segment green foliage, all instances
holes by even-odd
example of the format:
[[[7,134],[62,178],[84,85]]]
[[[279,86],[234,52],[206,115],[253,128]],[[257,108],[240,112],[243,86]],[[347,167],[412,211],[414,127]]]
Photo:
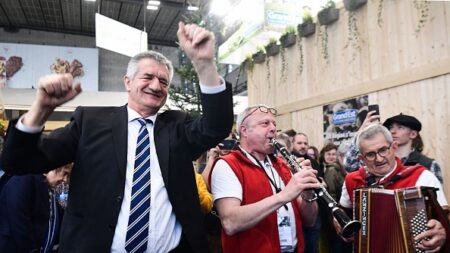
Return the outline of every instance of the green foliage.
[[[295,34],[297,31],[296,27],[294,26],[286,26],[283,35],[288,34]]]
[[[298,43],[297,43],[300,56],[298,67],[299,76],[300,75],[301,75],[303,71],[304,60],[303,47],[302,42],[302,38],[299,37]]]
[[[416,0],[413,1],[414,7],[419,13],[419,20],[415,30],[416,36],[418,36],[418,35],[423,27],[424,27],[428,19],[429,15],[429,13],[430,1]]]
[[[380,28],[381,28],[383,23],[382,16],[383,4],[384,0],[378,0],[379,2],[378,1],[377,14],[377,23]]]
[[[306,8],[304,8],[303,11],[303,23],[312,22],[313,20],[310,10],[310,8],[308,7]]]
[[[321,51],[322,57],[325,61],[327,65],[329,62],[328,43],[328,37],[327,26],[320,26],[319,28],[318,37],[320,37],[321,44]]]
[[[352,54],[352,61],[356,59],[356,54],[361,51],[361,47],[362,41],[360,33],[358,28],[357,23],[356,13],[353,11],[349,11],[348,14],[348,32],[347,43],[345,46],[346,49],[350,45],[354,50]]]
[[[175,68],[175,72],[179,75],[182,81],[186,86],[182,87],[171,85],[169,91],[169,95],[174,105],[179,108],[191,114],[195,118],[201,115],[202,113],[200,94],[199,82],[197,74],[191,62],[187,59],[185,60],[189,61],[182,65],[178,68]]]
[[[280,82],[283,83],[287,81],[287,71],[288,67],[286,59],[286,49],[283,47],[282,46],[280,50],[281,62],[281,75]]]

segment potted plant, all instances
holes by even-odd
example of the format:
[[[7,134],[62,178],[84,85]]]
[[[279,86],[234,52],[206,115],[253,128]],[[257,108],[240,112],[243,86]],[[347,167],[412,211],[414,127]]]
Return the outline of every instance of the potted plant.
[[[296,35],[295,33],[296,31],[295,27],[292,26],[288,26],[285,28],[285,32],[281,35],[280,40],[281,46],[284,48],[290,47],[296,43]]]
[[[318,12],[318,18],[320,25],[327,25],[331,24],[339,19],[339,10],[337,9],[333,0],[329,0],[326,4],[322,9],[322,10]]]
[[[255,63],[263,63],[265,60],[265,51],[264,47],[260,46],[259,47],[258,45],[257,50],[252,56],[254,64]]]
[[[303,12],[303,23],[302,23],[298,25],[298,32],[301,38],[302,37],[307,37],[315,33],[315,30],[316,28],[311,15],[310,10],[305,8]]]
[[[367,3],[367,0],[344,0],[344,6],[347,11],[353,11],[359,8]]]
[[[243,64],[244,68],[250,71],[252,71],[254,66],[254,62],[253,59],[252,54],[248,53],[245,58],[245,59],[242,64]]]
[[[273,56],[279,53],[280,49],[280,45],[277,44],[277,39],[272,37],[272,38],[269,39],[269,43],[265,46],[265,49],[267,56]]]

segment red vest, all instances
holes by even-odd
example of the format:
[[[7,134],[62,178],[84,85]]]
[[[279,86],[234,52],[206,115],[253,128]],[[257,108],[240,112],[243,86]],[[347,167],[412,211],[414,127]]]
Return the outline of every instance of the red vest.
[[[273,212],[255,226],[245,231],[240,232],[229,237],[222,229],[222,247],[224,253],[236,253],[265,252],[276,253],[280,252],[280,243],[279,238],[276,212]],[[240,151],[236,150],[227,155],[219,157],[228,163],[238,178],[242,187],[243,193],[243,197],[241,205],[245,205],[257,202],[274,194],[264,169],[256,165],[251,161]],[[291,203],[294,210],[297,238],[297,253],[304,253],[304,243],[301,218],[300,217],[297,203],[294,199]],[[286,164],[279,158],[271,158],[272,165],[279,174],[286,186],[291,178],[290,171]]]
[[[382,185],[386,182],[392,182],[383,187],[386,189],[398,189],[415,186],[418,179],[422,173],[426,168],[420,165],[408,166],[402,165],[401,160],[396,156],[397,167],[395,168],[393,173],[381,182],[378,185]],[[367,187],[366,180],[367,174],[363,166],[359,170],[348,174],[345,179],[346,187],[351,201],[353,202],[353,191],[358,188]],[[391,180],[394,176],[399,175],[399,172],[402,176],[396,181]]]

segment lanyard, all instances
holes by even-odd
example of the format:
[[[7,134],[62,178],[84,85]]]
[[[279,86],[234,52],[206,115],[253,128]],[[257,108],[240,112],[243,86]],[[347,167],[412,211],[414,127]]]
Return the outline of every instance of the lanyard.
[[[273,179],[270,177],[265,169],[265,168],[256,157],[255,158],[252,154],[248,153],[257,163],[261,168],[268,179],[270,183],[274,188],[276,193],[282,192],[281,191],[281,177],[279,176],[280,183],[279,181],[280,186],[278,186],[275,180],[274,172],[273,171],[273,167],[270,163],[270,162],[266,160],[265,164],[267,165],[265,166],[269,166]],[[283,205],[286,210],[288,210],[288,208],[286,204]],[[268,157],[264,158],[267,159],[267,158]],[[242,153],[242,150],[241,151]]]

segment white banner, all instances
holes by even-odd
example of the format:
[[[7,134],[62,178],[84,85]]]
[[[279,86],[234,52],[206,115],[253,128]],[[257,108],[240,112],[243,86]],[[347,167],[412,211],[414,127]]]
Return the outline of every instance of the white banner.
[[[141,52],[147,51],[148,46],[147,33],[140,30],[124,24],[113,19],[107,17],[100,14],[96,13],[95,17],[96,27],[96,43],[97,47],[99,47],[125,55],[126,55],[131,57]]]

